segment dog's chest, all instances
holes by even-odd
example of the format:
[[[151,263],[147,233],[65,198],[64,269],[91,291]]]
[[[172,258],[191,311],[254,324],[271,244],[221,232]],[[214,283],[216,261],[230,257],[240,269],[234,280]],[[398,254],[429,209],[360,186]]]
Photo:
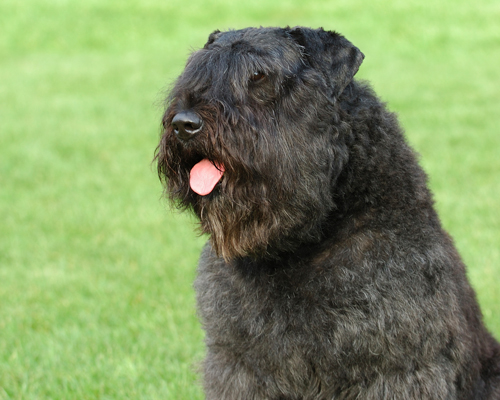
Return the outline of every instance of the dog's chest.
[[[381,350],[376,343],[365,342],[363,346],[357,346],[360,330],[364,326],[368,328],[366,316],[370,311],[365,297],[332,280],[332,274],[323,274],[319,271],[310,270],[306,273],[291,270],[267,271],[260,274],[255,271],[242,271],[218,261],[207,263],[201,261],[195,286],[197,293],[199,313],[206,332],[207,347],[223,348],[239,357],[255,360],[269,368],[280,365],[284,358],[288,360],[290,369],[302,368],[329,369],[342,366],[344,357],[348,356],[351,362],[357,358],[369,358]]]

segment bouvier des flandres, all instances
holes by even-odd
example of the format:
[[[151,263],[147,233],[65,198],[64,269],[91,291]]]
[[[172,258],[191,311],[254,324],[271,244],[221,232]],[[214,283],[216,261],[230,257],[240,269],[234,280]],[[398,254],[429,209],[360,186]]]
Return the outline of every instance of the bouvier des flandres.
[[[200,220],[200,230],[211,235],[201,257],[195,286],[200,317],[206,333],[207,354],[203,366],[205,391],[208,399],[420,399],[500,399],[500,346],[486,330],[462,262],[435,211],[425,177],[394,116],[377,97],[367,83],[352,80],[364,57],[355,46],[335,32],[298,27],[247,29],[212,33],[203,49],[194,52],[172,90],[163,119],[163,133],[156,154],[158,170],[171,200],[179,207],[193,210]]]

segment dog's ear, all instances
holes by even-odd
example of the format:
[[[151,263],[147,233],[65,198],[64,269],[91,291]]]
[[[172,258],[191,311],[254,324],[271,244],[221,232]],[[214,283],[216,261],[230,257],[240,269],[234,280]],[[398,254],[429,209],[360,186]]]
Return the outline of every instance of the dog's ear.
[[[204,46],[205,49],[211,44],[221,35],[221,31],[219,30],[215,30],[210,34],[207,42]]]
[[[324,72],[331,86],[333,97],[338,97],[352,80],[364,58],[363,53],[356,47],[341,35],[335,32],[326,31],[321,28],[316,30],[299,27],[291,28],[287,28],[288,33],[298,44],[304,48],[304,56],[308,61],[310,65]]]

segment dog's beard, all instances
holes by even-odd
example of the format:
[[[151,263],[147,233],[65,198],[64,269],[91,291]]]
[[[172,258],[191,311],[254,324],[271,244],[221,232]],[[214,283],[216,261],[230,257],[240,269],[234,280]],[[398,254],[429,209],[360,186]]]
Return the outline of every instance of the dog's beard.
[[[269,201],[260,196],[261,202],[253,201],[244,193],[218,191],[210,199],[204,198],[197,202],[194,209],[200,220],[200,227],[203,232],[210,234],[212,245],[217,254],[228,260],[233,258],[251,255],[265,255],[269,247],[286,227],[286,223],[280,220],[277,212],[273,210]]]
[[[189,176],[192,166],[187,164],[181,168],[175,164],[163,170],[168,171],[166,175],[167,191],[171,200],[181,208],[193,210],[200,220],[200,232],[209,234],[213,249],[220,256],[227,260],[246,256],[272,258],[284,253],[294,251],[298,246],[320,241],[322,236],[322,226],[329,214],[335,207],[331,191],[335,173],[330,167],[322,168],[302,163],[301,168],[294,168],[281,159],[283,165],[263,168],[258,171],[255,164],[251,166],[239,164],[235,159],[226,157],[224,163],[216,161],[218,165],[223,165],[225,171],[220,181],[207,195],[199,195],[192,190]],[[172,155],[171,160],[184,159]]]
[[[215,252],[227,260],[245,256],[258,257],[275,257],[282,253],[292,251],[301,244],[315,242],[321,240],[321,225],[333,205],[330,200],[330,207],[325,207],[325,199],[330,199],[329,190],[324,186],[320,193],[312,193],[305,187],[295,187],[285,188],[276,181],[257,184],[251,180],[233,187],[230,176],[226,176],[213,193],[205,197],[198,197],[192,207],[200,220],[200,230],[204,233],[208,233]]]

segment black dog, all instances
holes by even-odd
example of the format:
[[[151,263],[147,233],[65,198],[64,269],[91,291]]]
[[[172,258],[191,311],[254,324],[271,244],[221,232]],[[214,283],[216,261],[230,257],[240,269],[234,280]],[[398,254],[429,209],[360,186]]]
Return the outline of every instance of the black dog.
[[[163,120],[164,131],[156,155],[160,177],[165,181],[167,193],[177,206],[193,210],[200,219],[201,230],[211,235],[202,255],[195,287],[208,350],[204,366],[204,383],[207,399],[500,399],[500,346],[485,329],[474,294],[466,278],[464,266],[449,236],[443,231],[422,171],[396,120],[367,84],[352,80],[365,56],[338,33],[300,28],[264,28],[212,33],[203,49],[193,53],[171,93]]]

